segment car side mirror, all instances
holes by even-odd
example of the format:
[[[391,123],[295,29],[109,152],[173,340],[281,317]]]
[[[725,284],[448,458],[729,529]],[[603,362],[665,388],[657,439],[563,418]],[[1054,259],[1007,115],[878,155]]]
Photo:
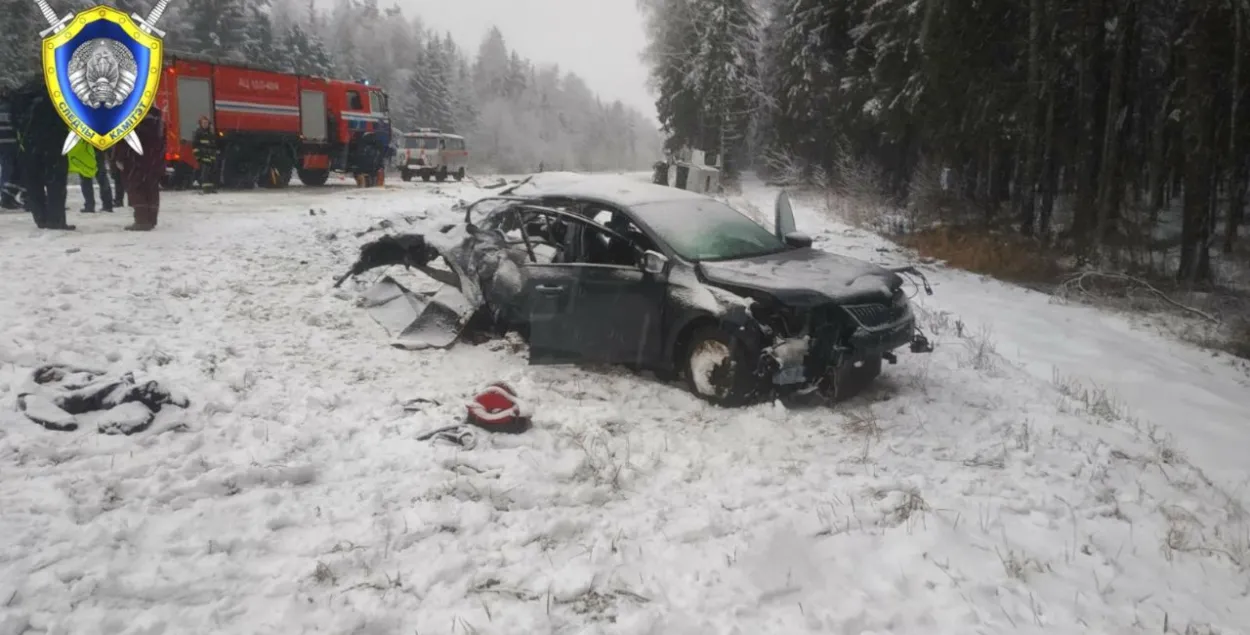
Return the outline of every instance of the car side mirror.
[[[668,258],[656,251],[648,250],[642,254],[640,262],[640,268],[646,273],[653,275],[659,275],[663,273],[668,263]]]
[[[802,232],[794,231],[785,234],[783,241],[788,247],[798,248],[806,248],[811,247],[813,240],[810,236]]]

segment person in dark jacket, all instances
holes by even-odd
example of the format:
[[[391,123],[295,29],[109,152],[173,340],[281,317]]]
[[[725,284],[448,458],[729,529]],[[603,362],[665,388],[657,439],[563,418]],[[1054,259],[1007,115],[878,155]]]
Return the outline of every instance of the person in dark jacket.
[[[203,193],[211,193],[215,191],[217,178],[216,169],[218,156],[217,137],[207,116],[201,116],[198,121],[198,125],[192,140],[193,154],[199,166],[198,171],[198,177]]]
[[[84,206],[80,211],[84,213],[94,213],[96,209],[94,191],[94,184],[98,183],[100,193],[101,211],[109,213],[114,212],[114,198],[109,177],[108,163],[104,152],[96,149],[95,153],[97,169],[96,176],[92,178],[80,176],[80,184],[81,192],[84,198]]]
[[[158,218],[160,185],[165,169],[164,155],[166,146],[163,113],[154,105],[135,130],[143,150],[143,154],[137,154],[126,142],[114,146],[115,160],[121,171],[130,205],[134,210],[134,223],[126,227],[126,231],[149,231],[155,228]]]
[[[13,123],[11,108],[12,98],[11,90],[5,89],[0,89],[0,208],[7,209],[18,209],[17,195],[19,186],[16,177],[18,150],[17,135]]]
[[[59,230],[72,230],[76,227],[67,224],[65,214],[68,177],[68,158],[61,153],[69,129],[57,112],[41,77],[28,82],[18,90],[12,107],[19,141],[19,159],[28,207],[38,228]]]

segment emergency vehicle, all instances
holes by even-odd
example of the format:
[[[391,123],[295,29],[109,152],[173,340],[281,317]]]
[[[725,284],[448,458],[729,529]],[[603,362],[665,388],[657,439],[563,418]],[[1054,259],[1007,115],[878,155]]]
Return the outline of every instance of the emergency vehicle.
[[[167,174],[173,187],[189,187],[198,166],[190,145],[200,117],[207,115],[220,139],[218,165],[222,184],[231,187],[282,187],[288,184],[294,171],[305,185],[324,185],[331,171],[359,172],[386,158],[391,132],[387,94],[380,88],[363,83],[276,72],[245,64],[220,62],[200,56],[168,53],[155,104],[163,111],[167,129]]]
[[[396,158],[402,180],[409,181],[416,175],[428,182],[432,177],[440,182],[445,181],[448,176],[453,176],[458,182],[465,177],[468,164],[468,152],[464,137],[456,134],[444,133],[434,128],[419,128],[412,132],[404,133],[400,140]]]

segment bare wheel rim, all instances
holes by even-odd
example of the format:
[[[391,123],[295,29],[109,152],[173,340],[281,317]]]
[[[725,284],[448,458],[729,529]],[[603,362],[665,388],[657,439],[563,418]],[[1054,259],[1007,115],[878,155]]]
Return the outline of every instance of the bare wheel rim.
[[[723,397],[728,391],[733,368],[729,347],[725,343],[714,340],[704,340],[692,349],[690,357],[690,371],[693,384],[697,393],[704,396]]]

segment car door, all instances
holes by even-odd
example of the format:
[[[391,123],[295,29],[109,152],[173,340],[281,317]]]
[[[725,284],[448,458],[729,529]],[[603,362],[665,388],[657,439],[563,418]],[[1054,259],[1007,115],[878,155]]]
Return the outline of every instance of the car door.
[[[527,265],[526,291],[530,312],[530,362],[534,364],[581,362],[652,364],[659,360],[662,350],[662,318],[666,293],[665,281],[642,271],[638,265],[602,264],[585,246],[603,234],[618,240],[628,240],[586,219],[575,219],[569,214],[568,248],[569,262]]]
[[[528,313],[529,343],[529,360],[531,364],[550,364],[573,363],[581,360],[581,335],[575,331],[579,321],[574,311],[573,298],[579,272],[576,267],[564,264],[530,263],[525,266],[525,282],[523,294],[525,309]]]
[[[786,235],[797,231],[796,223],[793,214],[792,208],[789,197],[785,191],[780,191],[777,197],[775,205],[775,234],[779,239],[784,239]]]
[[[664,283],[638,269],[614,265],[578,264],[578,277],[573,299],[574,305],[571,312],[577,322],[581,351],[586,361],[635,364],[651,367],[659,358],[662,345],[660,336],[664,300],[666,296]]]

